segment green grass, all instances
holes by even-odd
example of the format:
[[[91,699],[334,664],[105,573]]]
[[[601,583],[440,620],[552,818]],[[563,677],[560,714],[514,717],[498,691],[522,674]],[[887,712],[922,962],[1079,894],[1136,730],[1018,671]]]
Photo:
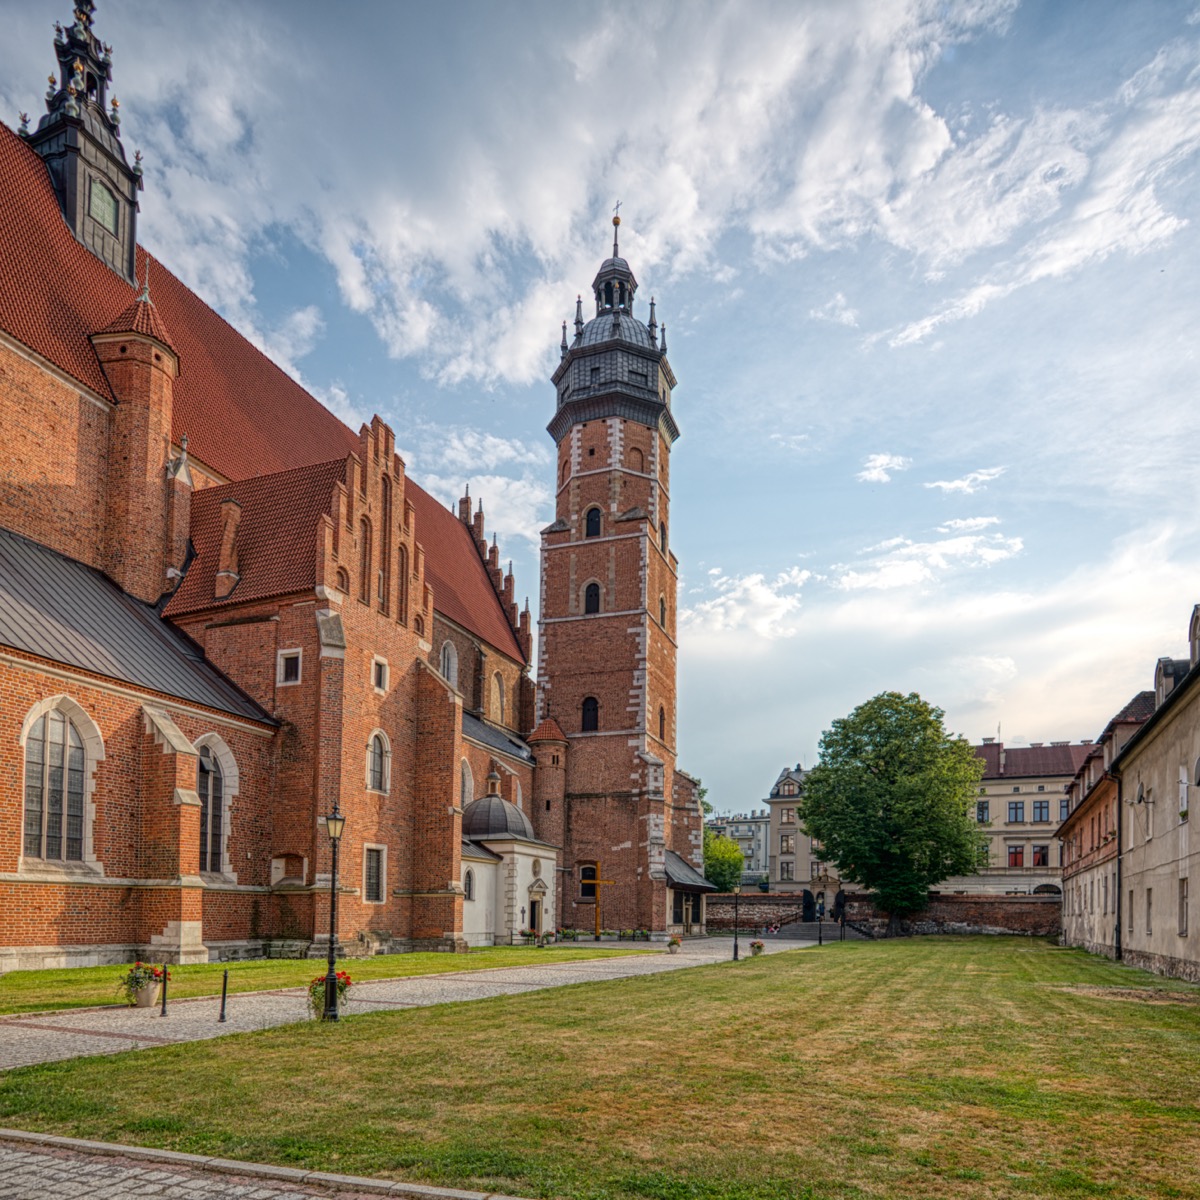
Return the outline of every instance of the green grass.
[[[582,1200],[1003,1200],[1045,1197],[1200,1198],[1200,990],[1025,939],[933,938],[842,944],[708,967],[455,1005],[355,1016],[334,1027],[313,1023],[211,1041],[21,1069],[0,1076],[0,1124],[216,1155],[524,1195]]]
[[[346,969],[354,980],[370,980],[514,966],[536,965],[629,954],[631,950],[569,945],[538,947],[497,947],[472,950],[469,954],[429,953],[386,955],[338,962],[339,969]],[[0,1015],[123,1003],[117,987],[128,966],[114,966],[11,972],[0,976]],[[169,997],[178,999],[220,994],[224,969],[229,969],[229,993],[301,987],[326,970],[324,960],[254,960],[241,962],[170,966]]]

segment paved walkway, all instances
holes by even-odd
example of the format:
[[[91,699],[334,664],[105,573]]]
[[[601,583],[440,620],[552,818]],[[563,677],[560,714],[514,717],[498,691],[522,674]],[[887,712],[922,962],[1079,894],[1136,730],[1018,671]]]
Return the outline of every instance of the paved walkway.
[[[376,1200],[380,1194],[411,1200],[517,1200],[500,1194],[458,1190],[230,1161],[199,1156],[58,1138],[25,1141],[39,1136],[0,1130],[0,1196],[5,1200],[127,1200],[151,1196],[156,1200],[345,1200]]]
[[[225,1024],[219,1023],[219,996],[168,1002],[168,1016],[160,1017],[158,1008],[142,1009],[122,1007],[71,1010],[0,1017],[0,1070],[24,1065],[254,1031],[310,1019],[305,988],[230,994]],[[572,984],[660,973],[729,959],[733,939],[719,938],[688,940],[675,956],[662,949],[641,951],[622,957],[462,972],[355,983],[344,1011],[349,1016],[364,1012],[420,1007],[527,992]],[[776,953],[812,943],[774,939],[766,942],[765,953]],[[748,946],[741,946],[743,955],[749,956]]]

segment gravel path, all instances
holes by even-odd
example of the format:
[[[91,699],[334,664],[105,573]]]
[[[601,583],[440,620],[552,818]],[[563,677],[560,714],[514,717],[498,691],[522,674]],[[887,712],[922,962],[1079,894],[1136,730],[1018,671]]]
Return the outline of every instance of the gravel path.
[[[168,1016],[160,1017],[158,1008],[142,1009],[119,1007],[71,1010],[0,1017],[0,1070],[31,1064],[253,1031],[310,1020],[304,988],[234,994],[228,998],[226,1023],[219,1023],[219,996],[168,1002]],[[353,986],[345,1012],[349,1016],[370,1011],[418,1007],[527,992],[572,984],[653,974],[704,965],[731,958],[732,942],[730,938],[690,939],[675,956],[661,950],[642,951],[618,958],[590,959],[541,967],[536,965],[362,982]],[[764,948],[768,955],[812,944],[771,939]]]

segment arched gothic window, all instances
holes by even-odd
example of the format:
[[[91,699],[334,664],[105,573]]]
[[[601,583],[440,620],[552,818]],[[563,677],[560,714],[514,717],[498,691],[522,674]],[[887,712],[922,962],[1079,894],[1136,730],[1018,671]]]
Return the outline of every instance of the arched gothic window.
[[[473,775],[469,764],[465,758],[461,761],[460,780],[460,805],[464,807],[474,799],[474,788]]]
[[[444,678],[454,687],[458,687],[458,658],[456,648],[452,642],[448,640],[443,643],[441,654],[441,672]]]
[[[597,507],[588,508],[585,519],[585,536],[589,538],[600,536],[601,530],[601,510]]]
[[[360,557],[359,570],[360,568],[359,597],[361,601],[369,603],[371,598],[371,567],[372,561],[371,528],[369,520],[364,517],[360,523],[360,543],[359,547]]]
[[[392,494],[391,481],[385,473],[381,478],[381,536],[380,555],[377,576],[377,600],[381,610],[387,612],[389,603],[391,559],[392,523]]]
[[[87,776],[87,759],[84,742],[74,721],[61,709],[53,708],[37,718],[27,735],[25,746],[25,791],[23,852],[25,857],[64,861],[84,861],[85,792]]]
[[[464,900],[475,900],[475,884],[473,870],[469,869],[465,872],[464,885]]]
[[[389,788],[390,760],[390,748],[382,732],[376,732],[370,738],[367,745],[367,788],[379,792],[387,792]]]
[[[665,629],[667,621],[667,608],[665,598],[660,597],[659,604],[659,621],[661,626]]]
[[[220,763],[209,746],[205,745],[199,749],[197,790],[201,800],[199,854],[201,871],[221,872],[222,868],[222,855],[224,839],[224,814],[225,786],[224,773]]]
[[[581,731],[586,732],[598,731],[598,700],[594,697],[589,696],[582,701],[582,708]]]
[[[505,687],[503,677],[499,671],[493,675],[493,709],[496,721],[503,724],[505,720]]]
[[[596,894],[597,866],[593,863],[580,864],[579,872],[580,886],[580,898],[584,900],[595,900]]]
[[[660,741],[665,741],[666,725],[665,708],[661,706],[658,713],[658,734]]]
[[[585,589],[584,606],[584,610],[585,614],[592,614],[600,612],[600,589],[598,584],[593,582],[588,584]]]
[[[660,548],[664,556],[667,552],[667,531],[665,522],[660,522]]]
[[[401,546],[398,553],[397,592],[397,619],[404,624],[408,623],[408,586],[409,580],[408,553],[406,547]]]
[[[561,483],[565,484],[568,479],[570,471],[570,465],[569,460],[565,459],[563,460],[560,476]]]
[[[643,451],[640,448],[634,447],[630,449],[629,460],[629,466],[632,471],[643,473],[645,468]]]

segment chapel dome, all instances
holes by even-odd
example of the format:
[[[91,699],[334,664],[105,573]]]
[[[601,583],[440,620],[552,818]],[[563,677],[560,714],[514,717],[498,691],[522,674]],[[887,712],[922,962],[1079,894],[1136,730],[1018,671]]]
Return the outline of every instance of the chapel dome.
[[[496,795],[486,795],[470,802],[464,807],[462,821],[462,836],[474,840],[481,840],[510,837],[537,840],[532,826],[527,816],[513,804]]]

